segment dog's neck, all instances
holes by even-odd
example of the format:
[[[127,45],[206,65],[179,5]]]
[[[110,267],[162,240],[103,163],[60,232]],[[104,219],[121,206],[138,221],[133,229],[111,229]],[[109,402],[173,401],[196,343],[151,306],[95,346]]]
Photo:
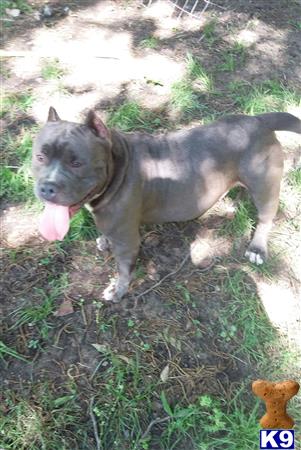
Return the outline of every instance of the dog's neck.
[[[114,130],[110,130],[112,144],[108,162],[108,171],[106,183],[102,188],[100,192],[96,194],[89,202],[89,206],[93,211],[101,208],[108,204],[112,198],[117,192],[121,186],[124,179],[129,159],[128,154],[129,150],[126,141],[123,137],[122,134]]]

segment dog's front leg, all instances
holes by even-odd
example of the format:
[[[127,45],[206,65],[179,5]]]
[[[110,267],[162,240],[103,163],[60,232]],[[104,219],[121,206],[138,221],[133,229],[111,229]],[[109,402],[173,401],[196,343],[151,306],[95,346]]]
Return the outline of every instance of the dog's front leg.
[[[136,234],[138,235],[133,238],[133,236],[127,238],[125,237],[122,243],[113,239],[110,239],[114,256],[117,264],[118,275],[116,280],[113,280],[108,287],[104,290],[103,295],[105,301],[119,302],[127,292],[132,276],[132,275],[139,249],[140,242],[139,233]]]

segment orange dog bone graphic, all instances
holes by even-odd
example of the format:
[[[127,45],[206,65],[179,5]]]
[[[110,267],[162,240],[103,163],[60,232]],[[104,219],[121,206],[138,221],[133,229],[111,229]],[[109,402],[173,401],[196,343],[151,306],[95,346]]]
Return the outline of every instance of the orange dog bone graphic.
[[[276,383],[277,382],[271,382],[264,380],[257,380],[252,383],[252,389],[255,395],[262,399],[266,404],[266,413],[260,420],[261,428],[270,429],[291,429],[294,424],[294,420],[287,414],[286,409],[287,403],[292,397],[296,395],[299,389],[299,384],[295,381],[290,380]]]

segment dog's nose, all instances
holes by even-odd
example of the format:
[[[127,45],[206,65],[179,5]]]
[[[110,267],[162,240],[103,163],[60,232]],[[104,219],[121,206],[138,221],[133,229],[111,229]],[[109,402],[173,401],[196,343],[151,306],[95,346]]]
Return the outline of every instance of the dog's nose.
[[[40,187],[40,194],[43,199],[47,201],[54,201],[55,197],[57,194],[58,190],[57,186],[53,183],[43,183]]]

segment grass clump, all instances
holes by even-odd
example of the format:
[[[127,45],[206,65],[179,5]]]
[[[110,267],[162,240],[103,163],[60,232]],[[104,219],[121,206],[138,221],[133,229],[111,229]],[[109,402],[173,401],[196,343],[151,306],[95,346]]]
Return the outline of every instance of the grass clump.
[[[90,450],[88,435],[88,425],[83,422],[81,418],[82,409],[77,399],[76,392],[69,387],[64,388],[67,391],[59,395],[52,391],[52,386],[45,384],[40,385],[36,385],[30,394],[21,396],[21,394],[12,396],[10,392],[5,392],[5,409],[9,412],[5,414],[1,408],[0,414],[0,443],[3,448],[11,450],[24,450],[57,449],[64,450],[75,449]]]
[[[46,80],[58,80],[62,78],[66,73],[66,71],[61,67],[60,62],[58,58],[50,59],[52,58],[46,58],[43,62],[41,73],[43,78]]]
[[[300,97],[297,92],[284,86],[283,84],[276,81],[270,80],[254,86],[251,86],[244,83],[232,83],[230,86],[230,90],[234,99],[238,106],[240,111],[247,114],[255,115],[267,112],[280,111],[286,111],[289,106],[298,106],[300,103]]]
[[[182,112],[190,112],[198,108],[199,103],[197,96],[189,80],[181,80],[174,83],[171,88],[171,103],[174,108]]]
[[[4,15],[6,9],[18,9],[22,12],[24,13],[28,12],[32,12],[32,8],[26,0],[2,0],[0,4],[0,15]]]
[[[154,36],[149,36],[149,37],[145,39],[140,42],[140,46],[143,48],[155,49],[158,48],[160,41],[159,39]]]
[[[233,219],[227,221],[220,231],[223,236],[228,234],[235,237],[239,237],[248,234],[253,230],[255,225],[256,209],[251,199],[247,198],[246,199],[240,200],[236,209]],[[235,199],[237,194],[239,191],[233,190],[232,195],[230,192],[229,196]]]
[[[246,57],[246,50],[243,44],[236,42],[233,46],[228,49],[224,50],[221,55],[222,57],[223,62],[219,67],[219,69],[223,72],[234,72],[238,67],[243,65],[245,63]]]
[[[214,89],[212,76],[208,74],[204,68],[197,59],[190,54],[188,54],[186,62],[186,68],[187,74],[189,79],[193,81],[193,86],[199,90],[208,93],[213,92]]]
[[[287,178],[289,185],[294,189],[300,194],[301,194],[301,167],[299,167],[294,169],[293,169],[288,173]]]
[[[23,305],[16,309],[13,314],[14,322],[12,329],[14,329],[25,325],[36,328],[37,334],[37,339],[31,340],[29,346],[34,348],[38,346],[40,340],[44,340],[48,338],[49,332],[51,327],[49,320],[55,309],[55,301],[59,295],[61,295],[68,284],[67,274],[63,273],[58,280],[53,280],[50,284],[50,288],[49,292],[45,292],[44,290],[36,288],[35,292],[39,297],[39,302],[25,306]]]
[[[71,221],[70,230],[68,234],[65,239],[66,242],[71,242],[75,240],[90,240],[95,239],[98,235],[94,221],[91,215],[85,208],[81,208],[73,217]]]
[[[3,147],[3,164],[0,168],[0,175],[1,179],[0,190],[0,198],[4,198],[9,197],[10,201],[21,201],[34,202],[33,182],[31,174],[31,152],[35,130],[31,129],[32,130],[23,130],[18,138],[14,140],[7,134]]]
[[[32,105],[34,100],[34,96],[29,92],[24,93],[20,93],[7,95],[4,94],[1,98],[0,118],[6,117],[8,114],[10,117],[14,117],[18,114],[23,113],[21,114],[27,113]]]
[[[267,358],[267,346],[275,340],[276,334],[268,319],[253,287],[251,281],[245,272],[239,270],[235,272],[229,272],[225,278],[223,284],[223,291],[229,296],[230,300],[227,305],[223,310],[223,314],[220,316],[221,330],[221,336],[223,339],[228,338],[235,346],[236,352],[243,353],[244,358],[250,358],[258,363],[264,365]]]
[[[214,90],[212,77],[206,71],[197,59],[188,53],[186,61],[186,72],[184,77],[180,80],[174,83],[171,87],[171,104],[175,110],[184,114],[190,113],[204,108],[203,100],[202,102],[199,96],[208,93],[213,93]]]
[[[2,341],[0,339],[0,360],[4,360],[7,357],[11,357],[24,361],[26,361],[27,360],[14,349],[12,347],[8,346]]]
[[[159,117],[155,116],[155,114],[150,111],[143,109],[138,103],[133,101],[129,101],[124,103],[115,110],[110,113],[108,120],[108,126],[118,128],[123,131],[142,130],[148,131],[150,132],[157,128],[161,125],[161,121]]]
[[[205,25],[203,28],[202,32],[204,36],[205,41],[207,42],[209,46],[211,46],[215,43],[217,39],[216,32],[216,20],[212,20],[205,24]]]
[[[256,402],[251,411],[247,411],[240,399],[236,399],[230,406],[226,405],[225,401],[206,395],[199,396],[195,402],[186,406],[177,405],[172,409],[166,399],[164,392],[161,392],[161,398],[165,411],[170,417],[164,430],[160,440],[163,450],[169,450],[183,448],[189,443],[193,443],[195,448],[202,450],[220,449],[227,450],[237,450],[253,448],[254,442],[256,442],[259,428],[256,418],[258,403]]]

